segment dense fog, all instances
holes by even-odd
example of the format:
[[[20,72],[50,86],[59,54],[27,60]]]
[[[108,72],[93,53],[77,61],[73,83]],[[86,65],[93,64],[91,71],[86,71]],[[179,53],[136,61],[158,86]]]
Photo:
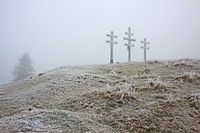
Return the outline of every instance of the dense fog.
[[[127,62],[127,48],[124,44],[128,42],[122,39],[124,38],[129,26],[134,34],[133,38],[137,40],[133,44],[131,57],[132,61],[143,61],[143,51],[141,42],[145,37],[150,44],[147,46],[151,48],[147,52],[147,60],[159,59],[163,60],[185,58],[200,58],[200,45],[199,41],[200,35],[200,0],[83,0],[0,0],[0,85],[8,83],[12,81],[13,77],[12,73],[21,56],[25,53],[29,53],[31,59],[36,73],[47,71],[61,66],[95,64],[104,64],[109,63],[110,57],[110,45],[105,41],[109,39],[106,35],[112,31],[119,37],[114,40],[119,43],[114,45],[114,62]]]

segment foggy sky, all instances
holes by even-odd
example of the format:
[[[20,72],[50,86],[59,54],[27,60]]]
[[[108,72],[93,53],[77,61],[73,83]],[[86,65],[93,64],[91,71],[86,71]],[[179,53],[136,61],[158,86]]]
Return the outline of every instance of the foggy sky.
[[[25,51],[29,53],[35,69],[37,73],[46,71],[61,66],[92,64],[102,64],[109,63],[109,50],[110,46],[106,42],[107,39],[106,34],[112,31],[119,37],[115,39],[119,43],[114,45],[114,62],[127,62],[127,49],[124,45],[123,37],[127,36],[123,33],[128,31],[128,26],[133,30],[135,42],[134,43],[135,47],[132,48],[132,61],[143,61],[143,51],[140,47],[142,46],[141,41],[145,38],[150,42],[149,47],[151,48],[147,52],[147,60],[156,59],[198,58],[200,58],[200,0],[0,0],[0,84],[8,83],[13,80],[12,72],[19,59]]]

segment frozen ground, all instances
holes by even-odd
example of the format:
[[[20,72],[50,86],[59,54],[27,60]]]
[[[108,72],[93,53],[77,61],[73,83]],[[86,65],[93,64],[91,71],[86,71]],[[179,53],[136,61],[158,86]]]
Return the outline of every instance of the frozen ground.
[[[196,133],[200,132],[200,60],[182,59],[181,60],[161,61],[150,61],[143,63],[135,62],[104,65],[83,66],[75,67],[63,67],[47,72],[43,74],[34,76],[19,82],[0,87],[0,133],[25,132],[31,132],[84,133],[103,133],[154,132],[192,132]]]

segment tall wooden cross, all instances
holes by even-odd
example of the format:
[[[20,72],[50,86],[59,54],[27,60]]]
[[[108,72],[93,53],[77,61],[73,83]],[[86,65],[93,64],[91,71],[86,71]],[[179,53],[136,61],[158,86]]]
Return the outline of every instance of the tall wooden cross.
[[[113,40],[113,39],[118,37],[114,35],[112,30],[111,33],[112,34],[106,34],[107,37],[110,37],[110,40],[107,40],[106,43],[110,43],[110,63],[113,63],[113,44],[117,44],[118,43]]]
[[[145,46],[140,48],[144,49],[144,61],[146,61],[146,50],[150,48],[146,46],[146,44],[150,44],[150,43],[146,41],[146,37],[143,42],[142,40],[141,43],[145,44],[143,45]]]
[[[129,31],[124,33],[128,35],[128,38],[123,38],[124,40],[128,40],[128,44],[125,43],[125,46],[127,46],[128,54],[128,62],[132,61],[131,60],[131,47],[135,47],[133,46],[135,45],[131,44],[131,41],[135,41],[137,40],[130,38],[132,37],[130,36],[135,34],[131,33],[131,29],[129,26],[128,30]]]

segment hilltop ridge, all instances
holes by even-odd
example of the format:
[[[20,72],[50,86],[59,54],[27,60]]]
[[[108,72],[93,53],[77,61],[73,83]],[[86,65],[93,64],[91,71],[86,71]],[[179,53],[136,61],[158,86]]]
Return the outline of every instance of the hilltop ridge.
[[[104,132],[108,133],[119,132],[200,132],[200,60],[196,59],[179,59],[181,60],[161,61],[133,62],[129,63],[122,63],[103,65],[75,66],[61,67],[29,78],[21,81],[0,87],[0,131],[5,132],[60,132],[95,133]]]

